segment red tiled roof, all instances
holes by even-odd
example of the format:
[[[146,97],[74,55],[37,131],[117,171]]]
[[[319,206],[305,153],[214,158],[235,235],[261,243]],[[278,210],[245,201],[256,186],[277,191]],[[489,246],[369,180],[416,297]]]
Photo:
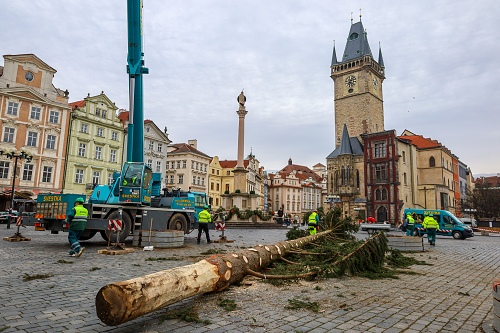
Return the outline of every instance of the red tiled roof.
[[[237,164],[237,160],[224,160],[219,162],[222,168],[235,168]],[[247,168],[249,163],[249,160],[246,159],[242,162],[244,162],[244,168]]]
[[[176,149],[168,153],[169,154],[184,153],[190,152],[188,153],[193,153],[204,156],[204,157],[211,158],[211,157],[200,151],[188,144],[184,143],[180,143],[176,144],[172,144],[168,146],[176,148]]]
[[[493,187],[500,187],[500,177],[498,176],[490,176],[488,177],[480,177],[475,180],[475,183],[480,184],[485,184],[489,185]]]
[[[292,164],[289,164],[278,172],[283,174],[288,175],[295,171],[295,175],[298,179],[302,180],[306,180],[310,177],[316,182],[321,182],[322,178],[322,177],[318,175],[313,171],[307,167],[305,166],[298,165]]]
[[[427,148],[439,148],[443,145],[436,140],[433,140],[429,138],[424,138],[423,136],[419,135],[409,135],[407,136],[399,136],[398,138],[411,141],[418,148],[424,149]]]
[[[69,107],[70,105],[73,109],[76,108],[83,108],[85,106],[86,102],[83,100],[79,100],[81,101],[77,101],[69,103]]]

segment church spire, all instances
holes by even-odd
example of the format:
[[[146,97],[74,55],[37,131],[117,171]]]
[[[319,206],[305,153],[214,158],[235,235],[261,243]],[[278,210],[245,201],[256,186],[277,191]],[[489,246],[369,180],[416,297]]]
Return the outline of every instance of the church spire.
[[[333,52],[331,66],[333,66],[337,64],[338,63],[336,53],[335,45],[335,41],[334,39],[334,43]]]
[[[379,54],[378,63],[382,68],[386,67],[384,65],[383,56],[382,58],[382,53],[380,43],[379,41]]]
[[[370,55],[373,59],[372,53],[367,39],[367,34],[365,30],[361,21],[352,24],[350,30],[341,62],[349,61],[355,59],[360,58],[366,55]]]

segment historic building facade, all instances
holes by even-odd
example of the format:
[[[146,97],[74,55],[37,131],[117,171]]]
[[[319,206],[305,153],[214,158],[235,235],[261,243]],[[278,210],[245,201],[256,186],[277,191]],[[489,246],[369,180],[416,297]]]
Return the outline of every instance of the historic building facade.
[[[83,193],[89,196],[96,185],[111,184],[113,180],[113,173],[121,171],[122,163],[124,135],[122,124],[116,113],[118,107],[102,92],[94,97],[89,95],[82,100],[71,102],[72,111],[70,124],[68,154],[66,165],[64,192],[69,193]]]
[[[14,181],[15,199],[35,199],[38,193],[51,192],[59,192],[63,189],[64,179],[64,170],[71,109],[68,103],[69,92],[54,87],[53,81],[56,70],[33,54],[21,54],[17,55],[4,55],[4,66],[0,68],[0,124],[1,138],[0,149],[3,153],[14,152],[18,155],[22,150],[25,155],[33,158],[9,158],[5,155],[0,155],[0,186],[4,195],[0,195],[0,209],[4,209],[10,206],[11,188]],[[14,170],[17,166],[17,172],[14,178]]]
[[[166,188],[179,188],[183,191],[189,190],[208,193],[209,175],[209,167],[212,157],[211,157],[197,149],[197,140],[189,140],[188,143],[180,143],[168,145],[167,150],[166,178]]]

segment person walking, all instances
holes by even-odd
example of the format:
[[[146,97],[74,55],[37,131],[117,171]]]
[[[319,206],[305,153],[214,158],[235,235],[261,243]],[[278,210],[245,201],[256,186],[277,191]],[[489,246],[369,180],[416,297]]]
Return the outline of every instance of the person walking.
[[[308,222],[308,228],[310,235],[312,235],[316,234],[318,229],[319,217],[317,213],[318,212],[316,209],[309,215]]]
[[[79,240],[86,227],[87,220],[88,216],[88,210],[83,206],[84,200],[83,198],[76,198],[75,205],[70,214],[68,215],[67,220],[70,225],[68,231],[68,240],[70,244],[71,248],[68,254],[73,257],[80,257],[83,252],[86,249],[80,245]]]
[[[406,236],[413,236],[414,228],[414,219],[410,213],[408,213],[406,217]]]
[[[437,229],[438,230],[439,229],[439,225],[437,221],[433,218],[433,214],[428,214],[424,219],[422,224],[423,228],[427,230],[427,235],[429,244],[435,247]]]
[[[198,214],[198,231],[197,244],[200,244],[200,242],[202,231],[204,231],[206,235],[207,243],[207,244],[211,244],[209,233],[208,224],[212,222],[211,216],[209,212],[208,213],[209,206],[205,205],[203,210]]]

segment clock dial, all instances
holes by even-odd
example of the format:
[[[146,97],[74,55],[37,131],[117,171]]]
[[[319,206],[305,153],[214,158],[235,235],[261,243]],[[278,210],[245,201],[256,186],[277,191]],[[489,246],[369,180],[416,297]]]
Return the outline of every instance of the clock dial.
[[[373,81],[373,85],[375,89],[378,87],[378,82],[377,78],[373,78],[372,83]]]
[[[25,73],[25,79],[29,82],[33,81],[34,77],[34,74],[31,72],[29,71]]]
[[[345,83],[345,85],[350,88],[354,87],[354,86],[356,83],[356,77],[352,75],[350,75],[346,78]]]

